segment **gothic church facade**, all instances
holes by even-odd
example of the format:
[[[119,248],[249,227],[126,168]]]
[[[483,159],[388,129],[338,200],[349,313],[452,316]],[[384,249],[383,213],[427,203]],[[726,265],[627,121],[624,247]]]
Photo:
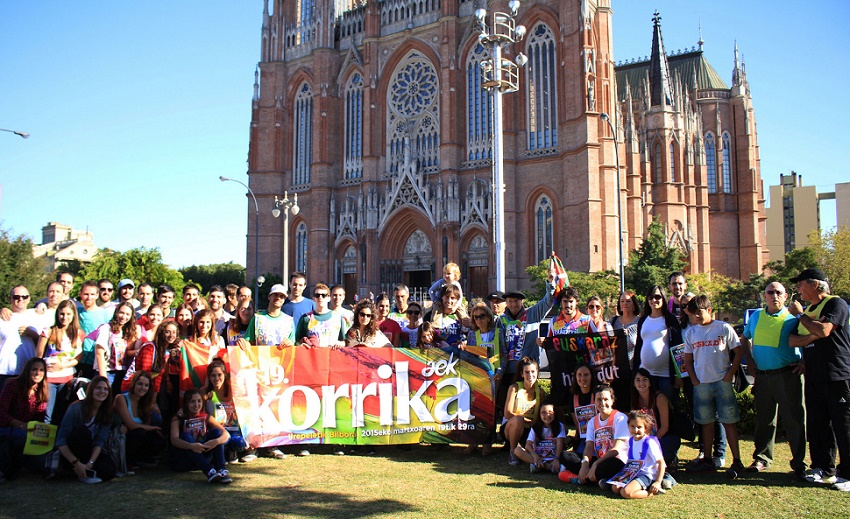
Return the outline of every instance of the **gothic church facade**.
[[[427,287],[449,261],[460,264],[465,291],[481,296],[494,288],[491,164],[492,97],[482,88],[481,61],[487,58],[471,16],[477,7],[508,9],[506,3],[477,0],[274,0],[265,4],[262,32],[262,56],[255,78],[248,167],[249,182],[260,203],[259,236],[254,235],[254,209],[248,211],[248,265],[254,265],[254,238],[259,238],[259,273],[277,273],[306,270],[310,282],[342,283],[349,294],[385,291],[401,281],[413,287]],[[507,51],[510,58],[520,51],[530,58],[520,74],[520,91],[504,96],[506,271],[508,289],[527,287],[526,266],[538,263],[555,249],[569,270],[592,271],[618,268],[618,195],[621,199],[626,250],[638,246],[653,216],[664,223],[670,243],[681,248],[694,272],[712,270],[738,278],[760,270],[766,260],[764,209],[753,108],[744,67],[736,61],[730,89],[698,50],[668,56],[664,50],[659,17],[654,21],[651,59],[614,65],[611,0],[524,1],[516,20],[527,28],[527,36]],[[289,251],[283,252],[283,220],[269,217],[275,196],[298,194],[299,214],[289,218]],[[621,186],[618,194],[614,136],[600,115],[610,113],[618,134]]]

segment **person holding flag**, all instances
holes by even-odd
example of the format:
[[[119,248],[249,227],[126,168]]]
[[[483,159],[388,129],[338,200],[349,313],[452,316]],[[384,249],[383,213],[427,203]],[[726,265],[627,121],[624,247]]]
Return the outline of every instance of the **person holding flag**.
[[[497,324],[504,331],[505,341],[502,353],[506,360],[503,373],[496,396],[496,410],[497,416],[501,416],[508,390],[515,378],[519,360],[525,357],[529,357],[539,362],[539,348],[537,344],[538,331],[540,322],[552,307],[557,290],[556,279],[559,285],[567,286],[568,280],[563,265],[553,251],[550,258],[546,286],[546,292],[543,298],[535,305],[527,309],[523,307],[524,293],[517,291],[505,293],[506,305],[505,313],[497,317]]]

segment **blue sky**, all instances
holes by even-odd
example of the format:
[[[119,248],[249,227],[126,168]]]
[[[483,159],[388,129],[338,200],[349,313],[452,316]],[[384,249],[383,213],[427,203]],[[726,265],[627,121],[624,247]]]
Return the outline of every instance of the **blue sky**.
[[[0,1],[0,127],[32,133],[28,140],[0,132],[1,225],[17,234],[28,234],[39,244],[42,226],[52,220],[93,231],[97,246],[123,250],[140,246],[160,248],[166,261],[174,267],[232,261],[244,264],[247,202],[240,184],[218,182],[220,174],[245,181],[254,68],[259,58],[263,0],[150,0],[144,1]],[[850,1],[819,1],[817,9],[806,9],[801,2],[756,0],[747,2],[719,0],[713,2],[613,0],[615,60],[650,54],[653,10],[659,9],[667,51],[697,44],[701,22],[707,58],[726,81],[730,83],[735,39],[745,60],[758,123],[762,176],[766,186],[777,183],[780,174],[795,170],[820,191],[831,191],[834,183],[850,181],[845,166],[837,161],[850,100],[842,88],[850,82],[845,53],[850,46]],[[822,223],[826,228],[835,224],[835,204],[823,204]]]

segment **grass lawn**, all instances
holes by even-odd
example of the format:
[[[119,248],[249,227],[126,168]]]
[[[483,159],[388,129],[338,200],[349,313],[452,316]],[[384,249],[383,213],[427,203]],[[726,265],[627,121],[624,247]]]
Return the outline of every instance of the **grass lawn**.
[[[731,481],[723,473],[691,476],[681,471],[675,475],[680,484],[662,496],[639,501],[625,501],[595,487],[574,487],[563,483],[551,474],[529,474],[527,466],[510,467],[502,451],[491,457],[463,456],[461,445],[438,450],[429,446],[415,446],[408,453],[393,447],[380,448],[375,456],[356,455],[334,456],[327,447],[314,449],[315,454],[301,459],[291,454],[286,460],[260,459],[249,464],[229,465],[235,483],[228,486],[207,484],[200,472],[173,474],[163,466],[99,485],[85,485],[68,476],[50,482],[28,472],[15,481],[0,484],[0,517],[73,517],[102,518],[146,517],[302,517],[337,518],[384,517],[498,518],[521,517],[562,517],[717,518],[850,517],[850,494],[794,481],[786,463],[790,457],[786,445],[777,445],[779,461],[766,473]],[[681,460],[693,459],[697,451],[688,443],[679,452]],[[749,465],[752,443],[746,440],[742,445],[744,463]]]

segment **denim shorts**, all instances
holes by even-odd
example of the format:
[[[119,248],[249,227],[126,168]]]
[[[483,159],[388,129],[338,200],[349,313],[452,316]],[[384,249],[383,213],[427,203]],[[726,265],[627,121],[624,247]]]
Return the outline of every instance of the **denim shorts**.
[[[727,424],[737,423],[740,419],[735,394],[732,383],[721,380],[710,383],[702,383],[694,388],[694,421],[700,425],[710,424],[716,421]]]
[[[655,479],[651,477],[648,474],[644,474],[639,476],[632,480],[632,482],[636,482],[640,485],[640,489],[647,490],[655,480]]]

